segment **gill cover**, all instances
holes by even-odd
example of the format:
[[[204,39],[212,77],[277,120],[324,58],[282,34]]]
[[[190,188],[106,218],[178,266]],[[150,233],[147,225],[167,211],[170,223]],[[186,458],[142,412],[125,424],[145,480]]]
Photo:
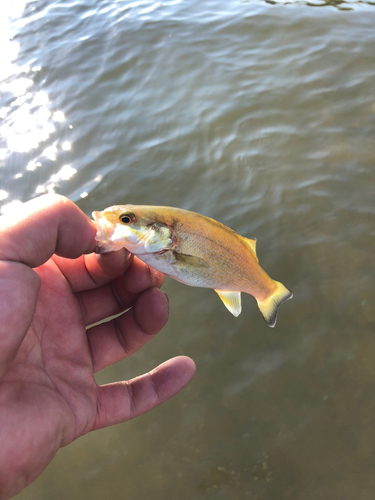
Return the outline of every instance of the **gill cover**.
[[[152,225],[150,230],[149,230],[145,239],[144,248],[147,253],[156,253],[160,251],[165,249],[169,249],[172,245],[172,234],[170,229],[166,225],[158,223]]]

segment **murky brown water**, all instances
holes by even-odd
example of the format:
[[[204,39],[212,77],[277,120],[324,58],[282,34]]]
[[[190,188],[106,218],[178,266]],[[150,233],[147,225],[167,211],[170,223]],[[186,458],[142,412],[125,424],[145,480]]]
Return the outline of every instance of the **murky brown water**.
[[[87,213],[116,203],[160,204],[184,207],[218,219],[245,236],[258,239],[258,256],[267,273],[293,290],[295,298],[281,307],[275,330],[266,326],[252,297],[243,296],[243,313],[237,319],[230,315],[213,291],[190,288],[167,279],[164,288],[171,300],[170,321],[158,337],[131,358],[98,374],[99,383],[133,377],[178,354],[190,355],[197,363],[197,376],[182,393],[159,408],[131,422],[90,434],[62,450],[40,478],[16,498],[20,500],[81,499],[197,499],[316,500],[320,499],[373,500],[375,488],[375,255],[375,8],[368,3],[334,3],[351,11],[331,7],[313,8],[301,2],[271,5],[264,2],[177,1],[61,1],[13,2],[13,20],[4,24],[0,92],[0,203],[5,212],[11,204],[51,190],[70,196]]]

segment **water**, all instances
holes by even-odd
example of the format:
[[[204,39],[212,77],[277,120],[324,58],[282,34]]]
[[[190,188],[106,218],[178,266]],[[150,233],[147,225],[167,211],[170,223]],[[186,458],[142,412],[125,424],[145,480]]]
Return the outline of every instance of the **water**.
[[[133,377],[178,354],[190,355],[197,363],[197,376],[184,391],[161,407],[133,421],[89,434],[61,451],[39,479],[17,497],[21,500],[124,498],[128,500],[178,498],[182,500],[210,498],[267,500],[372,499],[375,486],[375,362],[374,308],[375,174],[375,9],[369,2],[335,3],[316,9],[302,2],[287,3],[198,1],[50,1],[18,1],[2,6],[0,85],[0,203],[3,211],[44,192],[57,192],[72,198],[87,214],[115,203],[164,204],[190,209],[220,220],[243,235],[258,238],[258,257],[269,274],[293,290],[295,298],[281,307],[276,328],[267,328],[252,297],[243,296],[243,312],[237,320],[229,314],[213,291],[190,288],[168,279],[163,287],[171,299],[170,320],[160,335],[133,357],[101,372],[97,379],[101,383]]]

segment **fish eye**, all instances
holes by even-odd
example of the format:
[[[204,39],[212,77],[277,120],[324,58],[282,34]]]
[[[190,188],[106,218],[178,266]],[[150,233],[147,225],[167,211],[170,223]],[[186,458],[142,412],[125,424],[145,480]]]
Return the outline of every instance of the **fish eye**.
[[[128,224],[134,221],[134,218],[135,220],[134,214],[128,213],[124,213],[126,214],[122,214],[119,216],[119,220],[124,224]]]

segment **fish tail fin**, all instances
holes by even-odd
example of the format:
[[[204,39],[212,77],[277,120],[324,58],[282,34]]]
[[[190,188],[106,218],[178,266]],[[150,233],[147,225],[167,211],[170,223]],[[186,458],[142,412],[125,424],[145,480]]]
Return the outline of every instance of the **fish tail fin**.
[[[292,292],[285,287],[281,282],[274,281],[277,287],[275,291],[268,297],[265,300],[261,301],[257,299],[258,306],[268,326],[273,327],[275,326],[277,318],[277,312],[278,308],[281,304],[287,300],[291,299],[293,296]]]

